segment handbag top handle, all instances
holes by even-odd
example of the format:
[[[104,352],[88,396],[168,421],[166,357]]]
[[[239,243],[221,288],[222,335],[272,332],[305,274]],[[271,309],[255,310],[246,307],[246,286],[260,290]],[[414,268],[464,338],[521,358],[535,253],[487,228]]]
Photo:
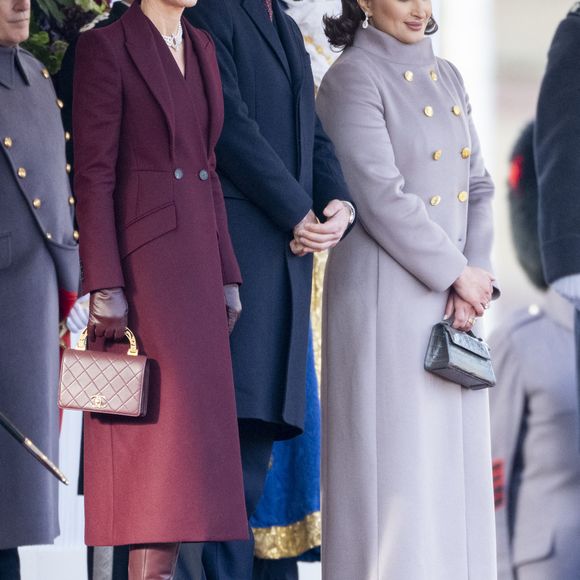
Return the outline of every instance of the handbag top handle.
[[[135,335],[127,326],[125,329],[125,336],[129,342],[129,350],[127,351],[127,355],[132,356],[138,356],[139,352]],[[78,341],[77,346],[77,350],[87,350],[88,331],[86,327],[81,334]]]

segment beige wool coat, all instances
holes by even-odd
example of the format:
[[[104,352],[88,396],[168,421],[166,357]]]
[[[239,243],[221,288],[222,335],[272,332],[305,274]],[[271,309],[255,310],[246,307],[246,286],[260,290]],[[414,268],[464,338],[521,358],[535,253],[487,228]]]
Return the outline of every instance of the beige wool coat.
[[[430,38],[408,46],[372,27],[358,30],[353,47],[347,48],[325,76],[318,95],[317,110],[326,131],[334,143],[360,219],[351,234],[332,251],[327,267],[323,322],[323,576],[325,580],[494,580],[496,576],[488,391],[470,391],[425,372],[422,366],[432,326],[442,319],[449,288],[467,264],[490,269],[493,184],[485,168],[462,79],[451,64],[434,56]]]

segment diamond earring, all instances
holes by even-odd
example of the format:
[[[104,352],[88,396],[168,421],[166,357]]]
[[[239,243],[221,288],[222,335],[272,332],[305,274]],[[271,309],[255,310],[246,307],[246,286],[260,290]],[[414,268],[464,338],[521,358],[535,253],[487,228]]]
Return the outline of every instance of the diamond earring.
[[[369,17],[368,13],[365,12],[365,18],[362,23],[362,27],[363,29],[367,29],[369,25]]]

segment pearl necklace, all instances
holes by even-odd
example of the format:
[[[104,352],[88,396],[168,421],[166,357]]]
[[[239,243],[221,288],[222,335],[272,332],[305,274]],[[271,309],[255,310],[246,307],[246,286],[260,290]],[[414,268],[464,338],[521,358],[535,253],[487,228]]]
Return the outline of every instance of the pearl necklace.
[[[175,34],[167,35],[162,35],[163,39],[170,49],[177,50],[182,43],[183,39],[183,32],[182,27],[180,22],[179,22],[177,30]]]

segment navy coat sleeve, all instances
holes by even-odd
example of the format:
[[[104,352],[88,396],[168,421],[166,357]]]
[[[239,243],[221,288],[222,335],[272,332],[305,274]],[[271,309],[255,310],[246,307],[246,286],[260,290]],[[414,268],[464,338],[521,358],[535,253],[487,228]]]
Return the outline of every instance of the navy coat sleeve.
[[[580,52],[580,14],[570,13],[557,30],[549,54],[548,65],[542,84],[538,105],[535,135],[535,156],[538,179],[540,204],[539,223],[540,241],[545,273],[548,283],[569,275],[580,273],[580,164],[577,159],[580,148],[580,77],[578,73],[578,56]]]
[[[208,31],[212,36],[216,46],[223,87],[225,114],[223,131],[216,149],[220,174],[224,175],[243,193],[246,198],[259,207],[283,230],[292,230],[305,216],[312,207],[312,199],[287,168],[260,131],[258,124],[250,117],[248,108],[241,95],[238,85],[238,73],[234,56],[234,22],[229,5],[222,0],[213,0],[209,2],[200,2],[194,9],[187,11],[187,16],[192,24]]]

